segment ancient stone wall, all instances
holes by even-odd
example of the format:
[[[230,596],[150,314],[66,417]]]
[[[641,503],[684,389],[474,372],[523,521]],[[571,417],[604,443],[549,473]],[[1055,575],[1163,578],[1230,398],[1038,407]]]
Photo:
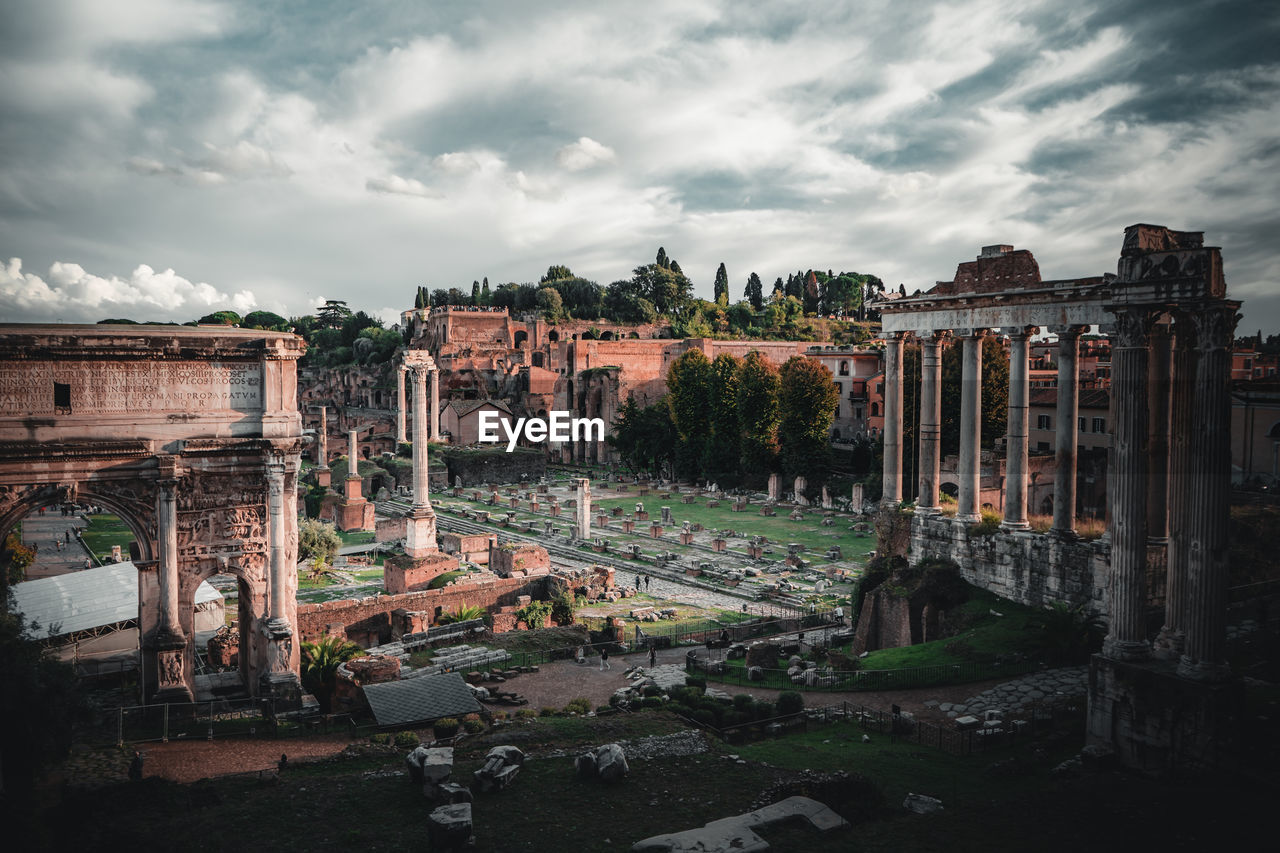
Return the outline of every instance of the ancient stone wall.
[[[965,525],[943,516],[928,517],[916,516],[912,523],[911,559],[913,563],[929,557],[947,559],[957,563],[966,581],[1017,602],[1036,607],[1055,601],[1086,605],[1104,617],[1108,611],[1105,591],[1109,566],[1109,548],[1103,541],[1064,541],[1047,534],[999,532],[989,536],[971,536]]]
[[[489,569],[501,577],[525,576],[548,573],[550,569],[550,560],[546,549],[533,544],[513,544],[501,545],[492,544],[489,550]]]
[[[365,645],[390,641],[392,636],[392,612],[399,609],[410,611],[429,611],[433,624],[440,614],[474,606],[492,608],[516,604],[518,596],[528,595],[535,599],[546,598],[546,576],[534,578],[493,578],[471,583],[461,582],[439,589],[357,599],[347,599],[316,604],[299,604],[297,610],[298,627],[303,641],[314,641],[328,634],[327,626],[332,623],[340,623],[346,626],[347,636]]]
[[[546,473],[546,457],[544,453],[519,448],[508,454],[503,447],[489,450],[474,450],[450,449],[442,452],[447,471],[447,483],[452,486],[459,477],[463,486],[471,486],[483,483],[519,483],[523,474],[526,480],[535,482]]]

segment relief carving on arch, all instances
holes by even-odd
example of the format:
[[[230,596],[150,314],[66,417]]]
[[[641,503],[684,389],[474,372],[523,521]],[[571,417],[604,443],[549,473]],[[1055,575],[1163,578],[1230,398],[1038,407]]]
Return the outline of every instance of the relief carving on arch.
[[[185,686],[185,681],[183,677],[183,657],[184,651],[180,649],[161,651],[157,653],[157,671],[160,689]]]
[[[224,475],[206,474],[198,477],[189,475],[182,478],[178,488],[178,552],[183,561],[204,564],[234,559],[242,563],[250,555],[265,555],[267,547],[266,532],[266,484],[260,475],[236,474]]]

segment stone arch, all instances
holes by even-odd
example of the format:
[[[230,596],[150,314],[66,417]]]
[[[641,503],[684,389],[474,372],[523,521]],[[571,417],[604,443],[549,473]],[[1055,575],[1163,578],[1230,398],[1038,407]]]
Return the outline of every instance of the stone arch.
[[[552,343],[558,342],[560,338],[559,334],[557,330],[551,330],[548,334],[548,341]]]
[[[1043,498],[1040,504],[1040,514],[1045,515],[1052,516],[1053,512],[1054,502],[1053,495],[1049,494]]]
[[[610,330],[606,330],[599,335],[599,340],[606,341],[610,341],[615,340],[615,333]]]
[[[533,366],[538,367],[544,367],[544,354],[541,352],[534,352],[531,357]]]
[[[513,346],[517,348],[524,346],[528,341],[528,332],[524,330],[517,330],[514,335]]]
[[[944,480],[939,487],[941,492],[952,497],[958,497],[959,493],[959,487],[957,482]]]
[[[1267,438],[1280,440],[1280,421],[1276,421],[1270,428],[1267,433]]]

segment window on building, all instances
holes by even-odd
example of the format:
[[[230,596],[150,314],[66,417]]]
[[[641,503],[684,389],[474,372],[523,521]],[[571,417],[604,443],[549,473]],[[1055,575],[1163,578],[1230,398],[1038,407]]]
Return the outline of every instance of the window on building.
[[[860,421],[863,417],[863,408],[859,407],[855,409],[855,418]]]
[[[1037,443],[1037,452],[1046,453],[1050,451],[1050,447],[1049,442],[1041,441]]]
[[[871,405],[871,415],[874,417],[879,415],[879,404],[873,402]]]
[[[839,367],[839,375],[844,376],[849,375],[849,362],[841,360]]]
[[[1099,417],[1094,417],[1092,420],[1092,429],[1094,433],[1103,433],[1106,431],[1105,418]]]
[[[1051,416],[1046,414],[1041,414],[1037,416],[1037,429],[1046,430],[1051,429]]]
[[[1084,417],[1078,417],[1078,431],[1082,433],[1086,431],[1087,427],[1087,419]]]

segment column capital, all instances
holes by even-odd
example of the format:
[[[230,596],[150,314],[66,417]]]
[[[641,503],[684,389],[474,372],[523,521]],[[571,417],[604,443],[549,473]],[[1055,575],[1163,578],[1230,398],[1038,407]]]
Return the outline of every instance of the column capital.
[[[989,328],[982,328],[976,327],[974,328],[959,328],[951,330],[955,336],[961,338],[974,338],[981,339],[991,332]]]
[[[1113,338],[1113,345],[1120,347],[1146,347],[1149,331],[1158,314],[1152,308],[1136,307],[1117,307],[1113,309],[1115,320],[1109,326],[1108,334]]]
[[[1060,338],[1074,339],[1089,329],[1089,325],[1069,324],[1050,324],[1046,329],[1051,333],[1055,334]]]
[[[1015,338],[1024,340],[1040,332],[1040,327],[1035,325],[1027,325],[1029,326],[1013,327],[1006,329],[1002,329],[1011,339]]]
[[[952,330],[948,329],[939,330],[923,329],[914,331],[914,334],[922,343],[929,344],[936,344],[940,343],[948,338],[952,336]]]
[[[1196,348],[1202,353],[1231,348],[1234,340],[1234,332],[1240,315],[1235,312],[1239,304],[1231,303],[1225,303],[1201,309],[1190,314],[1190,320],[1195,329],[1196,339]]]

